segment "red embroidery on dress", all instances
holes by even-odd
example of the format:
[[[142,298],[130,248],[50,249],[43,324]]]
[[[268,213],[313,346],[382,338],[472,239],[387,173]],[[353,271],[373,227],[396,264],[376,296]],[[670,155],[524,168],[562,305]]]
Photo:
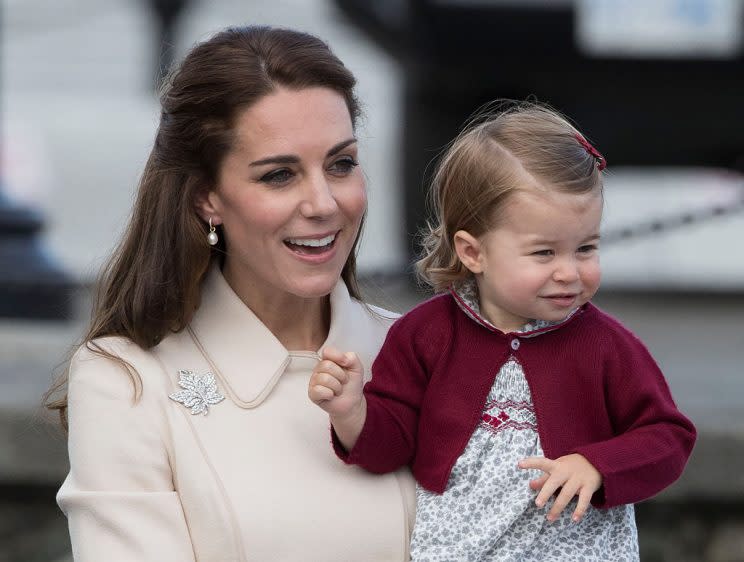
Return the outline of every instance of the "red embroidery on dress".
[[[482,420],[492,427],[497,429],[506,422],[511,419],[509,415],[506,412],[502,411],[495,417],[485,413],[482,416]]]
[[[495,409],[501,411],[511,408],[516,410],[534,412],[534,408],[529,402],[508,400],[501,401],[497,400],[491,400],[486,403],[484,411],[490,411]]]
[[[529,415],[534,415],[534,410],[531,404],[524,402],[518,402],[507,400],[502,402],[498,401],[492,401],[487,404],[486,410],[495,411],[499,411],[495,416],[484,412],[482,418],[481,426],[494,433],[498,433],[509,428],[516,430],[537,430],[536,422],[528,421],[521,421],[513,419],[504,409],[508,406],[520,412],[525,412]]]

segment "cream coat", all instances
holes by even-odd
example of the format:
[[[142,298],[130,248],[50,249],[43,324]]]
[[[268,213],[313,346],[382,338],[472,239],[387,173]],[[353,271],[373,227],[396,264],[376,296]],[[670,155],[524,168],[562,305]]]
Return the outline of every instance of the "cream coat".
[[[68,519],[75,561],[330,561],[359,562],[408,560],[409,534],[413,524],[415,499],[413,480],[407,470],[379,477],[340,462],[331,449],[327,415],[307,399],[307,382],[319,355],[313,352],[288,352],[233,292],[216,268],[206,280],[201,306],[188,329],[168,337],[148,353],[122,339],[110,338],[99,341],[105,348],[130,362],[142,376],[141,397],[135,402],[132,380],[116,363],[82,348],[72,360],[69,387],[69,449],[71,470],[57,497]],[[351,298],[341,281],[331,294],[331,324],[327,344],[359,353],[367,373],[393,318],[380,309],[373,314]],[[210,406],[208,415],[192,415],[189,409],[168,397],[178,390],[179,370],[214,373],[223,401]]]

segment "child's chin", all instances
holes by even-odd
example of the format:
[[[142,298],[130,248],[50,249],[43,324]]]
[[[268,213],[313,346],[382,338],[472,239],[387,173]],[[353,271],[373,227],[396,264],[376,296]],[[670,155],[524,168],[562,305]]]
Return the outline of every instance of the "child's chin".
[[[570,315],[571,310],[564,311],[556,312],[544,315],[544,317],[540,318],[536,318],[538,320],[549,322],[560,322],[566,319]]]

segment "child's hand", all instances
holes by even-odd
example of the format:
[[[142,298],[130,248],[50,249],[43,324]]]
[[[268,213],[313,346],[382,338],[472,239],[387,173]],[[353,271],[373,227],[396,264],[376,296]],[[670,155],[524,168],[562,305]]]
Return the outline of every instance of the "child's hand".
[[[332,424],[341,443],[348,452],[353,448],[360,434],[366,419],[366,402],[363,396],[363,366],[355,353],[343,353],[333,348],[324,348],[321,359],[314,369],[309,382],[308,393],[309,399],[328,413]]]
[[[541,509],[558,488],[562,487],[547,516],[548,521],[555,521],[566,506],[574,496],[578,494],[578,504],[572,516],[574,522],[580,521],[588,508],[592,495],[602,486],[602,476],[586,458],[579,454],[570,454],[554,460],[542,457],[534,457],[521,460],[518,465],[521,469],[537,469],[545,472],[542,476],[530,482],[530,488],[540,491],[534,503]]]
[[[335,427],[338,423],[345,423],[347,419],[359,416],[363,408],[363,367],[357,355],[351,352],[343,353],[333,348],[328,347],[322,351],[322,360],[316,365],[309,382],[308,393],[309,399],[328,413]]]

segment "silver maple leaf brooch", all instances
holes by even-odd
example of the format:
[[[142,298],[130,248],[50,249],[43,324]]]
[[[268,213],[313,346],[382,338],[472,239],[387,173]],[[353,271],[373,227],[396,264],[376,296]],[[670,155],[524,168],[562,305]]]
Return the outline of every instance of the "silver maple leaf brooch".
[[[179,370],[179,379],[178,384],[183,390],[170,394],[169,398],[191,409],[191,414],[194,415],[200,414],[207,415],[209,410],[209,406],[221,402],[225,397],[218,392],[214,375],[209,372],[202,375],[198,375],[189,370]]]

